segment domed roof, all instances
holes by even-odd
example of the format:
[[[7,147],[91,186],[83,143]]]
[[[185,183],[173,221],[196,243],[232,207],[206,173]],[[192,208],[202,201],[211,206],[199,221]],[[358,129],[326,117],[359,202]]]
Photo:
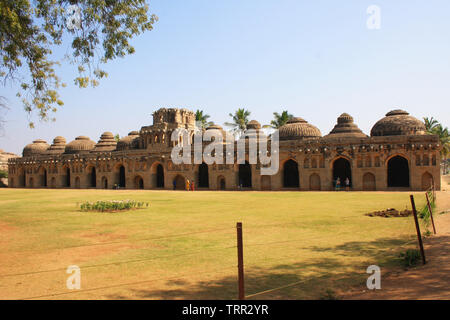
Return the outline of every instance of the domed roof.
[[[139,137],[139,133],[136,131],[133,131],[129,132],[128,136],[124,137],[120,139],[116,146],[116,150],[120,150],[118,151],[132,149],[136,147],[137,140]]]
[[[89,137],[85,136],[77,136],[74,141],[72,141],[66,145],[65,152],[66,153],[77,153],[83,151],[87,151],[92,150],[95,146],[95,142],[90,139]]]
[[[66,140],[65,138],[61,136],[58,136],[53,139],[53,143],[52,144],[47,151],[47,153],[52,154],[57,154],[64,153],[66,144]]]
[[[279,140],[293,140],[309,138],[316,138],[321,137],[321,133],[318,128],[299,117],[295,117],[288,120],[286,124],[279,128]]]
[[[49,147],[50,147],[46,141],[41,139],[38,139],[33,141],[33,143],[29,144],[24,147],[22,155],[25,157],[42,154],[46,152]]]
[[[247,123],[247,129],[261,129],[261,125],[258,121],[254,120],[252,120]]]
[[[99,141],[98,142],[95,146],[94,150],[97,151],[112,151],[116,149],[117,142],[116,141],[113,134],[110,132],[104,132],[101,136]]]
[[[206,129],[206,131],[219,131],[222,135],[222,140],[225,141],[226,141],[227,137],[227,133],[226,132],[223,128],[223,127],[217,124],[211,123]]]
[[[371,131],[371,136],[380,136],[403,135],[421,135],[426,134],[426,129],[424,123],[418,119],[411,116],[406,111],[397,109],[392,111],[388,112],[385,117],[378,121],[373,127]]]
[[[361,138],[365,138],[367,137],[358,127],[354,122],[353,117],[346,113],[342,113],[337,119],[337,123],[332,130],[328,135],[324,136],[324,139],[337,138],[352,137]]]

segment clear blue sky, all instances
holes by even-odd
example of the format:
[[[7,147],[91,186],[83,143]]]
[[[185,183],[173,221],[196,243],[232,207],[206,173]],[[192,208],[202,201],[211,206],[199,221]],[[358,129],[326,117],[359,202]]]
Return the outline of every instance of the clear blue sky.
[[[377,1],[351,0],[342,1],[258,0],[154,0],[150,2],[151,11],[160,17],[153,30],[134,40],[136,54],[106,65],[109,77],[94,89],[79,89],[72,85],[75,71],[73,66],[65,65],[59,71],[69,86],[60,92],[65,104],[56,115],[56,123],[36,123],[36,129],[27,129],[27,117],[15,95],[15,87],[0,88],[0,95],[8,97],[11,109],[6,115],[7,122],[0,138],[0,149],[20,153],[26,144],[37,138],[43,138],[50,143],[55,136],[62,135],[69,142],[79,135],[87,135],[96,142],[104,130],[125,135],[130,131],[152,123],[151,113],[159,107],[182,107],[205,110],[214,122],[221,124],[229,119],[228,114],[240,107],[251,109],[251,118],[266,124],[272,119],[274,111],[287,110],[317,126],[325,135],[332,129],[338,116],[344,112],[350,113],[363,131],[369,135],[371,126],[386,113],[396,107],[404,108],[416,117],[435,117],[447,127],[450,123],[449,107],[450,95],[450,4],[448,0],[436,1],[393,0]],[[368,5],[377,4],[381,9],[381,30],[369,30],[366,26]]]

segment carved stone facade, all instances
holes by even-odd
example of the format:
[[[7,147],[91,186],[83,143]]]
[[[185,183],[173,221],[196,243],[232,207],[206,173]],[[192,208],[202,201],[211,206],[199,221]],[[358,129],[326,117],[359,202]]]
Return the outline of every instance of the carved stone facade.
[[[163,108],[153,113],[153,125],[142,127],[140,131],[133,131],[116,143],[111,132],[104,132],[97,143],[82,135],[67,144],[63,137],[56,137],[51,146],[42,140],[36,140],[24,148],[22,157],[8,160],[10,187],[43,188],[102,188],[109,189],[117,187],[132,189],[184,189],[186,180],[195,181],[195,189],[226,190],[334,190],[338,179],[343,188],[347,179],[351,190],[426,190],[432,183],[440,191],[440,148],[438,136],[426,134],[424,124],[403,110],[393,110],[373,126],[370,137],[364,134],[357,126],[350,115],[344,113],[338,118],[336,126],[329,134],[322,137],[319,129],[301,118],[293,118],[279,130],[280,142],[279,154],[280,168],[275,175],[261,176],[261,164],[215,164],[175,165],[171,160],[171,152],[175,143],[170,140],[172,132],[178,128],[188,129],[191,139],[195,128],[195,114],[187,109]],[[247,126],[260,132],[261,125],[253,119]],[[213,125],[206,130],[223,130],[219,125]]]

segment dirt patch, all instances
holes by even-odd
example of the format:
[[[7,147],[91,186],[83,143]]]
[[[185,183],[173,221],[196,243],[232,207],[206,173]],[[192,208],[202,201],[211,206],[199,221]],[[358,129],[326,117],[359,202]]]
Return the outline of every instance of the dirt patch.
[[[392,217],[407,217],[413,214],[412,210],[407,210],[399,211],[393,208],[388,208],[388,209],[381,211],[377,211],[365,214],[367,216],[373,217],[377,216],[378,217],[383,217],[387,218]]]
[[[361,300],[380,299],[385,300],[396,299],[441,299],[446,300],[450,299],[450,214],[443,215],[435,215],[437,234],[424,239],[425,256],[428,262],[423,266],[419,261],[419,266],[406,270],[382,270],[381,286],[381,290],[368,290],[364,284],[339,296],[344,299],[354,299]],[[440,211],[448,210],[450,206],[450,193],[440,191],[437,195],[437,205]]]

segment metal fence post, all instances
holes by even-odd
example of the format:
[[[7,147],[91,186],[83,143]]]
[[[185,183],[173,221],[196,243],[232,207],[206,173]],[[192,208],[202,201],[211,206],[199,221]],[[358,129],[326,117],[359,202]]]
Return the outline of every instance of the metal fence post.
[[[238,268],[238,287],[239,291],[238,298],[240,300],[244,300],[245,298],[244,276],[244,272],[243,251],[243,246],[242,227],[242,223],[238,222],[236,227],[237,229],[237,236]]]
[[[431,220],[434,233],[435,235],[436,233],[436,229],[435,227],[433,215],[431,205],[429,199],[428,193],[426,193],[426,197],[428,209],[430,213]]]
[[[426,264],[426,261],[425,256],[420,228],[418,220],[417,213],[414,200],[414,196],[410,194],[410,198],[413,212],[416,229],[417,234],[418,238],[419,245],[423,264]]]

